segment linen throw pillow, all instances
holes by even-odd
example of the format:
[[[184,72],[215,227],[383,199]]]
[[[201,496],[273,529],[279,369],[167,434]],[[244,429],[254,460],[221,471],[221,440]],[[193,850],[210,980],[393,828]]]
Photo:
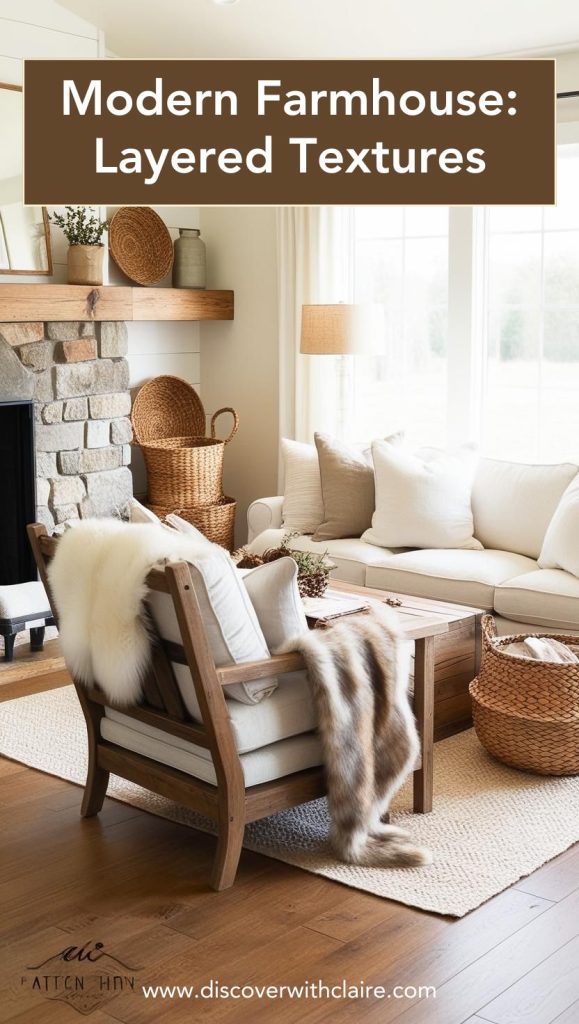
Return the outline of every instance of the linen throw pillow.
[[[315,446],[284,438],[281,442],[285,481],[282,514],[282,523],[286,529],[305,534],[312,534],[321,523],[323,516],[323,506],[318,455]]]
[[[568,487],[564,493],[546,532],[538,562],[541,568],[555,568],[562,569],[579,578],[579,476]]]
[[[477,461],[476,451],[470,446],[453,453],[432,449],[422,449],[415,453],[400,445],[386,441],[373,441],[372,448],[376,485],[376,509],[372,518],[372,526],[364,534],[362,539],[377,546],[389,548],[482,549],[482,545],[473,536],[474,525],[471,504],[471,493]]]
[[[243,576],[243,582],[255,611],[270,652],[275,653],[285,647],[294,639],[308,632],[307,621],[297,585],[298,567],[293,558],[287,556],[249,570],[238,570]]]
[[[347,537],[359,537],[370,526],[375,505],[374,473],[369,450],[363,451],[323,433],[315,433],[315,442],[318,454],[323,504],[323,519],[318,525],[313,537],[313,541],[326,541]]]

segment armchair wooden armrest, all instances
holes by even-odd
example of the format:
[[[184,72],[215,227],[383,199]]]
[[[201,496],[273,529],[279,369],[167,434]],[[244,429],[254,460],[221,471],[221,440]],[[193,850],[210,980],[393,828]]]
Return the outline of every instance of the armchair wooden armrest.
[[[268,677],[274,675],[298,671],[305,668],[305,661],[299,653],[292,652],[287,654],[275,655],[268,659],[255,662],[247,662],[240,664],[222,667],[216,670],[218,679],[222,686]]]

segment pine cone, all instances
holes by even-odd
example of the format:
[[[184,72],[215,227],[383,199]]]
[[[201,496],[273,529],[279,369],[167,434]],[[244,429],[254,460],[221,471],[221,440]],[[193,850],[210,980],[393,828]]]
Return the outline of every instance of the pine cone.
[[[263,564],[263,560],[262,557],[256,554],[246,553],[236,564],[238,569],[249,569],[254,568]]]

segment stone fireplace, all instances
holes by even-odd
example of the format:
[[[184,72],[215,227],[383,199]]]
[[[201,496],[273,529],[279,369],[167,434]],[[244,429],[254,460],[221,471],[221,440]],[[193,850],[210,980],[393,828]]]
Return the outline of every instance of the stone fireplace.
[[[68,521],[90,516],[125,515],[132,494],[131,455],[130,397],[126,323],[120,321],[94,322],[0,323],[0,402],[34,402],[36,473],[36,519],[45,524],[49,532],[61,532]]]

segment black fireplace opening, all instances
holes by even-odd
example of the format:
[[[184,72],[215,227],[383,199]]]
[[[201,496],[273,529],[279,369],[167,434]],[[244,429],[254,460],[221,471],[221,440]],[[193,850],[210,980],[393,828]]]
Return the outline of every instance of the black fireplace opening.
[[[32,401],[0,402],[0,585],[16,584],[37,579],[37,570],[26,532],[26,525],[36,520],[34,421],[34,406]]]

